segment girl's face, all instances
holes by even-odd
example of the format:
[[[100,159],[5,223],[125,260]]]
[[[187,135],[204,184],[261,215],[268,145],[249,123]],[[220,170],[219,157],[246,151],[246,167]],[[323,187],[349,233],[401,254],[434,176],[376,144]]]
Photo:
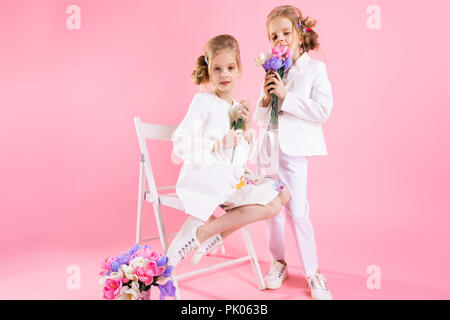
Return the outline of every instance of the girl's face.
[[[236,59],[235,54],[231,49],[228,49],[218,53],[211,61],[210,74],[210,78],[211,82],[218,91],[222,93],[230,93],[234,87],[240,75]]]
[[[285,17],[278,16],[274,18],[269,22],[268,26],[268,30],[271,44],[272,48],[281,45],[285,45],[289,47],[294,53],[294,57],[298,57],[300,50],[301,41],[300,37],[298,33],[294,28],[291,21]]]

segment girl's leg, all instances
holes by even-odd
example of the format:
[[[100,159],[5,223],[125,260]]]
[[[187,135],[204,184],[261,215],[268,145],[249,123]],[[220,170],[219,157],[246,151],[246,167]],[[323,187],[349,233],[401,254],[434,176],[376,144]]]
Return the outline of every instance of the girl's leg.
[[[233,230],[228,230],[220,233],[220,235],[222,238],[223,239],[227,237],[234,232],[240,229],[231,229]],[[207,223],[208,223],[218,218],[213,215],[207,220],[206,224]],[[231,210],[230,211],[231,213]]]
[[[285,234],[284,230],[285,220],[285,215],[281,213],[270,219],[267,219],[266,223],[266,227],[268,238],[268,244],[269,250],[271,254],[272,260],[275,260],[285,265],[286,265],[285,259]],[[271,175],[273,178],[281,181],[286,182],[279,177],[278,174]],[[291,199],[291,193],[289,198],[284,205]]]
[[[285,256],[285,216],[281,213],[266,221],[266,226],[268,241],[269,250],[273,260],[276,260],[281,263],[286,264],[284,260]]]
[[[288,188],[285,186],[278,196],[268,204],[264,206],[260,205],[248,205],[239,207],[232,209],[227,213],[218,218],[214,218],[201,226],[197,229],[197,238],[200,243],[219,232],[223,239],[235,231],[251,223],[266,219],[270,219],[279,213],[282,205],[286,204],[290,198],[290,193]]]
[[[296,240],[296,246],[307,277],[313,275],[318,269],[318,262],[314,232],[312,224],[309,218],[309,207],[307,199],[307,177],[308,157],[291,157],[280,153],[280,166],[278,174],[281,180],[286,182],[290,187],[293,196],[289,202],[285,205],[286,217],[292,229]]]

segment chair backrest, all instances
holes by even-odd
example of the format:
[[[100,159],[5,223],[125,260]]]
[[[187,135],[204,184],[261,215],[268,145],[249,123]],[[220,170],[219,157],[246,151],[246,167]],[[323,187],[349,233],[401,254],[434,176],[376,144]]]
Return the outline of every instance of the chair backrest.
[[[149,188],[150,194],[150,199],[152,202],[157,200],[157,189],[156,184],[146,143],[146,139],[153,140],[166,140],[171,141],[173,133],[176,130],[177,126],[171,125],[164,125],[150,124],[141,122],[140,117],[135,117],[134,120],[135,125],[140,149],[141,153],[141,160],[144,164],[145,174]]]

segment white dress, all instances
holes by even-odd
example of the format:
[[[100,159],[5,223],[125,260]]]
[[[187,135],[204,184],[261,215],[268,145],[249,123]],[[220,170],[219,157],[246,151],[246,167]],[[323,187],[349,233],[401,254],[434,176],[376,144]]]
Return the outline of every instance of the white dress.
[[[195,95],[184,118],[175,131],[173,137],[174,153],[184,161],[176,185],[176,193],[183,202],[185,212],[203,221],[207,220],[219,205],[225,210],[248,204],[257,204],[266,205],[276,197],[284,185],[283,183],[268,177],[262,177],[255,175],[246,167],[246,163],[256,148],[252,137],[250,144],[244,139],[235,149],[233,157],[233,148],[225,149],[216,148],[216,152],[211,152],[216,141],[224,137],[229,131],[231,126],[229,113],[230,109],[238,106],[237,102],[233,100],[233,107],[213,93],[207,92]]]

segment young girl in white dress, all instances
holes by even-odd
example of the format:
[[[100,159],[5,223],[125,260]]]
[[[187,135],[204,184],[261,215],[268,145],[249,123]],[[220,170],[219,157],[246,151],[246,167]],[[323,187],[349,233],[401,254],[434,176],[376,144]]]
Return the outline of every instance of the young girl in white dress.
[[[251,114],[247,100],[238,104],[233,98],[233,89],[241,73],[240,55],[238,42],[231,35],[220,35],[209,40],[205,45],[204,54],[198,57],[192,76],[194,83],[198,85],[211,83],[212,92],[196,93],[184,118],[173,135],[174,153],[184,161],[176,185],[176,193],[183,203],[185,211],[189,216],[178,233],[169,246],[167,254],[171,265],[175,266],[192,251],[197,250],[193,262],[198,262],[199,258],[221,244],[224,238],[234,231],[250,223],[274,217],[290,197],[289,191],[282,182],[272,178],[265,178],[252,174],[245,166],[255,147],[250,126]],[[234,130],[231,126],[232,122],[230,116],[235,110],[239,111],[244,125],[242,129]],[[211,216],[218,206],[224,209],[227,213],[217,218]]]
[[[293,66],[287,70],[282,80],[277,72],[267,72],[255,114],[255,120],[260,129],[260,135],[258,155],[258,174],[267,174],[286,183],[289,187],[292,197],[285,207],[286,216],[293,230],[299,255],[302,261],[308,285],[313,299],[332,299],[331,294],[327,286],[325,277],[319,272],[313,227],[309,218],[309,208],[307,198],[307,166],[309,156],[326,156],[327,152],[321,126],[329,117],[333,103],[331,87],[324,63],[310,58],[307,52],[318,47],[317,34],[313,29],[317,21],[304,17],[298,8],[291,6],[281,6],[272,10],[267,18],[267,30],[271,46],[288,46],[293,52]],[[280,214],[267,221],[269,241],[269,247],[273,260],[270,270],[265,279],[266,288],[273,289],[279,288],[288,275],[285,257],[284,215]],[[274,122],[271,118],[271,105],[272,93],[278,97],[278,116]]]

